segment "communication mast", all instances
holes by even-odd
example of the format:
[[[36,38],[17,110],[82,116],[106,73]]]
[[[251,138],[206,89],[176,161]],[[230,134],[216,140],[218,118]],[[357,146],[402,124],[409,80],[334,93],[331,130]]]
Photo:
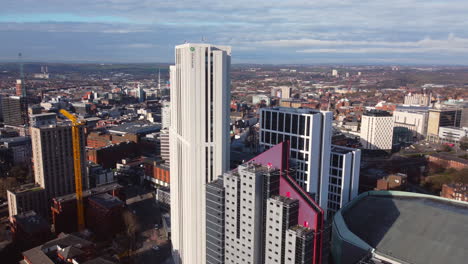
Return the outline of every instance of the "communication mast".
[[[18,59],[20,70],[20,77],[16,82],[16,95],[22,97],[26,97],[26,91],[24,83],[24,74],[22,56],[22,52],[18,53]]]

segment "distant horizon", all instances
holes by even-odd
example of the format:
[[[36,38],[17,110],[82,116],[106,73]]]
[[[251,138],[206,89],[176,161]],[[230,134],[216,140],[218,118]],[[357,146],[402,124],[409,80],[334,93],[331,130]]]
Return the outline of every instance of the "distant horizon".
[[[465,64],[432,64],[402,63],[353,63],[306,63],[302,64],[296,63],[231,63],[231,65],[238,66],[278,66],[301,67],[338,67],[343,66],[348,67],[357,66],[361,67],[370,66],[377,66],[388,67],[392,66],[415,67],[457,67],[468,68],[468,62]],[[26,61],[22,60],[24,65],[29,64],[66,64],[97,65],[101,64],[106,65],[149,65],[153,64],[158,65],[165,65],[169,66],[174,64],[174,62],[128,62],[106,61],[101,62],[99,61],[80,61],[54,60],[32,61]],[[0,64],[18,64],[20,60],[5,60],[0,59]]]
[[[16,61],[17,52],[22,52],[24,61],[98,63],[154,63],[159,61],[170,62],[174,57],[174,46],[188,42],[202,42],[232,46],[232,63],[237,64],[254,64],[277,65],[291,64],[314,65],[320,64],[365,65],[468,65],[468,0],[436,0],[432,1],[408,0],[382,1],[342,0],[317,1],[289,0],[250,1],[244,0],[221,2],[212,0],[162,1],[112,0],[107,1],[85,0],[69,0],[64,4],[55,0],[32,1],[26,0],[3,0],[0,12],[0,33],[2,40],[0,51],[0,61]]]

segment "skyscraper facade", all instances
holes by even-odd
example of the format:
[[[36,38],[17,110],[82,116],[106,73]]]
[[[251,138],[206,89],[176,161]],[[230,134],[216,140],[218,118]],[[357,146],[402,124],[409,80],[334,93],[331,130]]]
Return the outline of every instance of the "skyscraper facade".
[[[326,209],[328,202],[328,188],[330,160],[332,112],[305,109],[277,107],[273,108],[262,108],[260,111],[260,144],[267,149],[283,141],[290,141],[290,155],[291,161],[296,170],[295,179],[301,187],[312,195],[322,208]]]
[[[332,145],[331,151],[329,180],[328,195],[328,202],[326,210],[328,215],[326,219],[329,219],[343,206],[356,197],[357,197],[358,193],[360,170],[361,151],[358,149],[349,148],[341,146]]]
[[[73,160],[72,133],[71,126],[61,124],[59,125],[52,125],[36,127],[31,127],[31,133],[34,169],[35,181],[37,183],[46,190],[46,195],[49,200],[54,197],[69,194],[75,192],[75,184]],[[80,134],[81,140],[82,169],[83,189],[87,188],[85,148],[85,142],[83,130],[82,129]]]
[[[206,264],[206,221],[205,185],[214,180],[229,168],[229,120],[230,80],[229,76],[231,51],[230,47],[220,46],[215,46],[208,44],[184,44],[175,47],[175,65],[170,67],[171,98],[170,153],[171,183],[171,217],[173,252],[175,262],[187,264]]]
[[[9,97],[2,97],[2,112],[3,116],[4,124],[8,126],[23,126],[28,124],[28,110],[27,97],[11,96]]]
[[[385,150],[387,151],[392,149],[393,141],[394,124],[393,117],[390,113],[385,111],[374,110],[363,113],[361,121],[361,128],[360,137],[361,143],[364,149],[377,150]]]
[[[405,95],[404,101],[404,105],[415,106],[430,106],[431,104],[431,99],[432,95],[430,94],[413,94],[409,93],[408,95]]]

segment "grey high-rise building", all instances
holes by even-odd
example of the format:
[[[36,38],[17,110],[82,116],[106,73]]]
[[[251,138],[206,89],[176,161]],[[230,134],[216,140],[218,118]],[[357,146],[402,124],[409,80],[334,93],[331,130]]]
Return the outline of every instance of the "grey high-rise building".
[[[168,129],[162,129],[160,132],[159,137],[160,135],[160,153],[161,157],[164,161],[166,164],[170,165],[170,144],[169,140],[170,138]]]
[[[264,175],[268,173],[267,168],[251,164],[243,164],[238,167],[237,172],[226,173],[224,176],[225,199],[225,233],[226,237],[225,242],[225,263],[238,264],[253,264],[262,262],[262,238],[264,234],[263,227],[263,197],[262,186]]]
[[[220,264],[224,263],[225,232],[225,192],[222,178],[221,178],[207,184],[206,189],[206,264]]]
[[[75,192],[75,179],[73,157],[72,132],[71,126],[65,125],[54,125],[56,126],[31,127],[31,133],[35,181],[46,190],[47,198],[50,199],[57,196],[61,196]],[[83,189],[87,188],[86,166],[85,145],[85,140],[83,130],[80,130],[81,149],[82,161],[82,171]]]
[[[303,264],[320,263],[321,240],[322,236],[318,231],[323,222],[323,211],[313,202],[311,198],[293,179],[288,176],[286,171],[276,169],[270,161],[278,163],[278,153],[283,159],[287,157],[287,149],[281,149],[275,148],[263,153],[252,160],[239,166],[234,170],[226,173],[219,179],[206,185],[207,220],[206,225],[207,264],[249,264],[298,263]],[[257,158],[261,163],[256,163]]]
[[[282,263],[307,264],[313,263],[314,254],[312,249],[314,245],[314,233],[311,229],[298,225],[286,230],[285,243],[285,262]]]
[[[297,200],[281,196],[273,196],[267,200],[267,208],[265,228],[265,263],[293,263],[286,260],[286,231],[293,226],[297,225],[298,221],[299,202]]]
[[[4,97],[0,100],[2,100],[2,111],[4,124],[8,126],[23,126],[28,124],[28,110],[27,97],[11,96],[9,97]]]

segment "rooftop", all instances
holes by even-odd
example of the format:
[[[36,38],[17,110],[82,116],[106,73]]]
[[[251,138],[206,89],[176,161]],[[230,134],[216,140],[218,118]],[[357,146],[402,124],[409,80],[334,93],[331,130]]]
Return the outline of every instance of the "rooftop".
[[[51,259],[47,254],[50,254],[50,250],[55,251],[59,250],[59,247],[63,249],[69,247],[73,247],[77,249],[84,248],[92,246],[92,243],[86,240],[71,234],[65,234],[61,233],[58,238],[45,243],[42,245],[23,252],[23,256],[27,259],[33,263],[50,264],[55,264],[56,262]]]
[[[123,206],[124,204],[124,202],[122,201],[117,197],[111,195],[107,193],[102,193],[104,194],[100,194],[90,197],[89,200],[91,200],[108,209],[111,209],[118,206]]]
[[[268,111],[275,111],[288,113],[307,114],[317,114],[323,112],[328,112],[326,111],[321,111],[313,109],[305,108],[298,108],[280,107],[272,107],[270,108],[262,108],[261,111],[267,110]]]
[[[359,150],[357,149],[341,146],[336,145],[332,145],[331,148],[331,152],[339,153],[341,154],[345,154],[355,151]]]
[[[287,205],[291,205],[299,202],[296,199],[292,199],[287,197],[278,195],[275,195],[270,198],[277,201],[278,201]]]
[[[431,107],[426,106],[422,106],[404,105],[397,105],[396,110],[396,111],[405,112],[423,113],[427,113]]]
[[[263,165],[252,162],[247,162],[238,166],[239,170],[241,168],[249,172],[256,173],[258,172],[265,173],[269,172],[270,170],[267,166],[263,166]],[[271,167],[271,170],[274,171],[274,169],[275,168]],[[238,172],[237,170],[236,172]]]
[[[41,231],[45,229],[49,229],[49,226],[45,219],[38,215],[33,211],[27,211],[14,216],[13,217],[18,225],[24,230],[29,233],[32,233],[37,231]]]
[[[50,117],[54,116],[54,117],[58,114],[54,113],[43,113],[39,114],[35,114],[30,116],[30,118],[45,117]]]
[[[376,250],[376,254],[396,259],[408,263],[464,263],[468,257],[468,203],[456,202],[438,197],[402,192],[380,192],[374,191],[362,194],[340,211],[346,225],[350,232]],[[344,234],[347,230],[340,230]]]
[[[18,187],[13,190],[10,191],[15,194],[19,194],[29,192],[40,191],[40,190],[44,191],[45,189],[40,186],[39,184],[35,183],[28,183],[30,184],[25,184]]]
[[[18,144],[23,144],[29,142],[31,142],[31,138],[30,137],[18,136],[20,137],[16,137],[4,138],[0,139],[0,142],[13,145]]]
[[[306,235],[313,232],[313,230],[309,228],[300,225],[296,225],[292,227],[289,230],[293,231],[297,234],[295,235],[301,236]]]
[[[378,110],[371,110],[363,113],[363,115],[367,116],[378,117],[391,117],[392,115],[392,114],[386,111]]]
[[[95,195],[109,192],[110,191],[118,189],[123,188],[120,184],[116,183],[109,183],[111,184],[107,184],[96,187],[91,189],[85,190],[83,192],[83,198],[87,197],[91,195]],[[76,193],[66,195],[53,198],[59,202],[63,202],[76,199]]]
[[[136,122],[131,122],[120,125],[109,129],[109,132],[112,133],[123,135],[128,133],[135,134],[146,134],[160,131],[161,127],[161,125],[148,122],[144,121],[134,121]]]
[[[213,181],[208,184],[207,185],[207,189],[208,187],[213,188],[217,188],[222,190],[224,187],[223,181],[222,177],[219,178]]]
[[[435,154],[430,154],[430,156],[435,157],[440,159],[449,160],[457,162],[468,165],[468,160],[466,159],[455,156],[445,153],[433,153]]]

